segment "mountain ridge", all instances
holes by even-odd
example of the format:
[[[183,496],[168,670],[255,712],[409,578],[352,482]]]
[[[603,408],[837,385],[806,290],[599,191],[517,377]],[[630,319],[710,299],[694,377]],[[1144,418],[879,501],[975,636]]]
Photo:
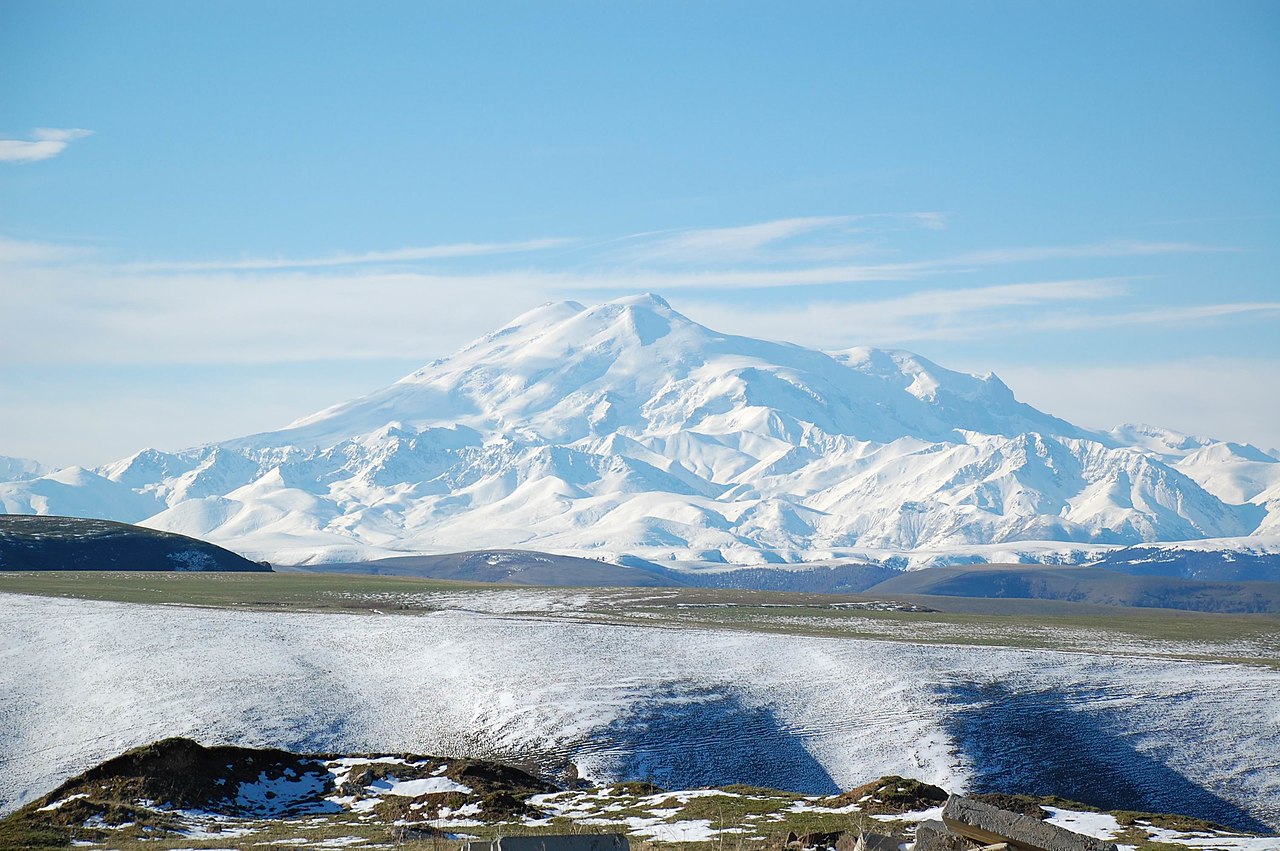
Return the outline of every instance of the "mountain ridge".
[[[97,506],[117,500],[130,515],[112,518],[228,543],[273,562],[346,561],[422,552],[511,547],[571,553],[632,553],[648,559],[750,564],[834,558],[854,548],[909,551],[1045,541],[1086,548],[1280,533],[1280,461],[1258,449],[1134,425],[1103,432],[1084,429],[1025,404],[997,376],[957,373],[909,352],[858,347],[832,353],[716,332],[678,313],[661,297],[646,293],[588,307],[575,302],[550,302],[382,389],[302,418],[281,429],[172,453],[149,450],[82,474],[78,495],[40,478],[0,485],[0,504],[13,513],[45,513],[95,493]]]

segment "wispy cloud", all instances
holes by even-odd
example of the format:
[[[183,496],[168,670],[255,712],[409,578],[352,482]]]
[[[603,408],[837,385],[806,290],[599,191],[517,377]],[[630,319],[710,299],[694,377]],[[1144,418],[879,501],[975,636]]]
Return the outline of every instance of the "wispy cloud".
[[[26,163],[49,159],[62,153],[72,141],[92,135],[92,131],[81,129],[38,128],[32,132],[30,139],[0,139],[0,162]]]
[[[556,248],[582,244],[568,239],[460,243],[320,256],[113,264],[93,254],[55,244],[0,239],[0,265],[17,285],[0,289],[0,361],[93,359],[125,363],[145,363],[160,349],[175,363],[246,363],[442,354],[538,303],[567,297],[590,300],[643,291],[673,293],[681,310],[722,330],[834,348],[858,344],[902,345],[921,340],[964,340],[1126,325],[1154,325],[1274,315],[1278,304],[1267,301],[1194,304],[1146,303],[1136,276],[1098,276],[992,284],[972,272],[1027,263],[1034,276],[1037,262],[1079,258],[1157,255],[1214,249],[1188,243],[1113,242],[968,251],[932,259],[874,263],[796,263],[785,268],[755,263],[676,266],[617,263],[609,253],[566,265]],[[717,247],[725,256],[832,229],[851,231],[863,216],[783,219],[751,226],[665,233],[669,245]],[[412,262],[464,257],[491,258],[461,267],[417,268]],[[52,351],[43,336],[48,327],[60,328],[60,344]],[[908,214],[918,228],[931,227],[932,214]],[[746,295],[745,290],[771,290],[774,294]]]
[[[833,217],[811,217],[783,219],[743,226],[686,230],[663,236],[631,249],[634,258],[655,261],[708,261],[739,260],[779,241],[847,225],[853,218],[848,216]]]
[[[1128,256],[1147,256],[1172,254],[1234,251],[1234,248],[1180,242],[1117,241],[1079,245],[1015,247],[967,252],[940,262],[953,266],[989,266],[1053,260],[1104,258]]]
[[[798,261],[854,256],[875,250],[875,245],[867,240],[873,232],[889,229],[918,228],[937,230],[946,226],[946,216],[943,212],[920,212],[786,218],[740,226],[687,229],[636,234],[604,244],[612,246],[611,259],[640,263],[669,264],[708,264]]]
[[[70,261],[86,256],[86,250],[78,247],[49,242],[11,239],[0,235],[0,268],[20,266],[30,264],[44,264]]]
[[[1049,330],[1078,330],[1084,328],[1148,325],[1168,325],[1195,322],[1237,316],[1264,318],[1280,314],[1280,301],[1263,302],[1236,302],[1200,304],[1180,306],[1156,306],[1135,310],[1107,314],[1086,316],[1076,315],[1040,317],[1032,323],[1035,328]]]
[[[1228,319],[1266,319],[1280,314],[1280,301],[1220,302],[1186,305],[1149,305],[1120,307],[1121,300],[1132,300],[1137,279],[1120,277],[924,290],[896,297],[876,299],[810,300],[760,311],[717,300],[700,299],[689,305],[691,313],[718,316],[722,329],[752,336],[804,341],[827,348],[841,348],[854,344],[898,346],[923,341],[955,341],[989,339],[995,335],[1013,336],[1144,326],[1176,326]]]
[[[1042,312],[1048,305],[1080,305],[1118,298],[1129,293],[1132,278],[1093,278],[948,289],[929,289],[891,298],[807,301],[763,311],[746,309],[717,302],[700,302],[693,309],[718,313],[725,329],[748,335],[807,341],[813,345],[839,349],[854,344],[894,345],[928,339],[963,339],[986,335],[1012,313],[1020,318]]]
[[[328,268],[333,267],[397,263],[542,251],[572,243],[571,239],[549,238],[520,241],[484,243],[458,243],[432,246],[408,247],[394,250],[336,254],[309,258],[246,258],[242,259],[187,262],[158,262],[129,264],[123,268],[140,272],[190,272],[249,271]]]
[[[579,282],[567,281],[565,286],[598,290],[643,291],[766,289],[860,283],[877,283],[917,281],[998,267],[1061,260],[1147,256],[1226,251],[1234,249],[1188,243],[1117,241],[1078,245],[1013,247],[965,252],[931,259],[899,262],[816,262],[827,258],[811,258],[814,262],[789,264],[779,269],[776,263],[745,263],[731,268],[708,260],[706,264],[669,268],[657,262],[647,265],[611,263],[608,256],[594,275]],[[641,256],[656,260],[659,255],[640,255],[625,252],[617,255],[632,260]]]

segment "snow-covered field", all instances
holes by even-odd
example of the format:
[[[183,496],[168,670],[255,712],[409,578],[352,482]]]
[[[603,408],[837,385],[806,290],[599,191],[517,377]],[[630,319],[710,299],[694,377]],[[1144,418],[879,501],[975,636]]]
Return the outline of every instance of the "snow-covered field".
[[[745,782],[815,793],[832,792],[887,773],[909,775],[959,791],[1015,785],[1022,791],[1109,795],[1111,805],[1194,814],[1243,827],[1280,827],[1280,672],[1272,668],[1100,654],[944,646],[641,625],[606,625],[559,617],[554,612],[506,613],[454,610],[399,616],[251,612],[0,595],[0,805],[6,811],[53,788],[59,781],[131,746],[173,735],[190,735],[208,743],[269,744],[310,751],[472,754],[536,760],[547,768],[574,762],[588,778],[650,779],[669,788]]]

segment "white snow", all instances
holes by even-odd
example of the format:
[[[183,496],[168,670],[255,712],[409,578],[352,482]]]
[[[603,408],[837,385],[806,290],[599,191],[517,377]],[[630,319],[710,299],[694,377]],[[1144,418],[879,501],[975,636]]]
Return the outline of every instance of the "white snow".
[[[467,794],[471,792],[470,788],[444,777],[437,777],[408,780],[398,780],[392,776],[373,781],[368,788],[375,792],[379,792],[383,794],[410,797],[416,797],[430,793],[457,792]]]
[[[643,819],[633,818],[627,820],[631,833],[649,836],[655,841],[664,842],[695,842],[708,841],[718,834],[711,826],[711,822],[706,819],[651,823]]]
[[[573,761],[594,779],[620,778],[634,747],[656,749],[674,759],[692,749],[757,759],[762,747],[810,759],[841,789],[886,773],[910,776],[962,792],[975,770],[948,731],[957,709],[939,690],[949,683],[995,684],[1019,694],[1060,693],[1069,712],[1105,714],[1109,735],[1146,758],[1277,825],[1280,817],[1280,671],[1264,667],[1108,655],[881,642],[761,633],[593,624],[548,616],[448,611],[396,618],[162,607],[0,594],[6,629],[0,632],[0,751],[11,759],[0,779],[0,798],[6,811],[53,788],[62,780],[128,748],[171,735],[192,735],[207,741],[346,753],[515,754]],[[673,710],[694,718],[702,706],[727,708],[707,727],[646,726],[656,713]]]
[[[1051,814],[1046,822],[1065,828],[1074,832],[1106,840],[1112,840],[1122,829],[1115,817],[1105,813],[1081,812],[1052,807],[1044,807]]]
[[[1167,829],[1146,826],[1142,829],[1148,832],[1152,840],[1197,849],[1206,849],[1206,851],[1280,851],[1280,837],[1275,836],[1265,837],[1251,837],[1201,833],[1190,833]]]
[[[53,811],[59,809],[66,804],[72,801],[89,797],[87,793],[77,793],[69,796],[37,809],[38,812],[44,812]]]
[[[1035,555],[1022,544],[1051,541],[1077,559],[1100,544],[1247,536],[1280,524],[1280,461],[1253,448],[1138,426],[1093,433],[1025,405],[998,378],[953,372],[907,352],[862,348],[833,353],[721,334],[682,316],[656,296],[635,296],[591,307],[568,303],[543,306],[384,389],[306,417],[281,430],[172,453],[148,449],[94,472],[65,471],[0,486],[0,505],[8,512],[108,516],[212,540],[248,555],[281,564],[360,559],[399,553],[514,547],[730,564],[815,561],[861,551],[961,550],[995,544],[1005,553]]]
[[[242,812],[269,817],[283,814],[300,801],[310,801],[318,798],[329,782],[329,775],[320,773],[310,773],[294,776],[268,777],[264,772],[254,781],[241,783],[236,791],[235,804]]]

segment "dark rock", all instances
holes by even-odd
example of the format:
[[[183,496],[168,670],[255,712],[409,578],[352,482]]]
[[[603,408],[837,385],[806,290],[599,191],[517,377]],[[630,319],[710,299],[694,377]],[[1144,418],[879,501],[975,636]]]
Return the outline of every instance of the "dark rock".
[[[842,831],[834,832],[813,832],[800,835],[789,840],[789,844],[793,844],[801,848],[815,848],[819,849],[836,848],[841,838],[846,834]]]
[[[864,831],[858,835],[856,840],[852,845],[851,851],[899,851],[900,845],[907,841],[906,838],[894,835],[885,835]]]
[[[392,841],[399,843],[443,838],[447,835],[434,828],[423,825],[412,826],[408,825],[394,825],[388,829]]]
[[[965,851],[977,847],[977,843],[973,842],[958,834],[949,831],[943,822],[935,820],[926,820],[917,825],[915,837],[915,851]]]
[[[1114,843],[1082,835],[1031,817],[1006,811],[982,802],[953,795],[947,801],[942,816],[943,823],[952,832],[986,845],[1009,843],[1016,845],[1022,851],[1117,851]]]

